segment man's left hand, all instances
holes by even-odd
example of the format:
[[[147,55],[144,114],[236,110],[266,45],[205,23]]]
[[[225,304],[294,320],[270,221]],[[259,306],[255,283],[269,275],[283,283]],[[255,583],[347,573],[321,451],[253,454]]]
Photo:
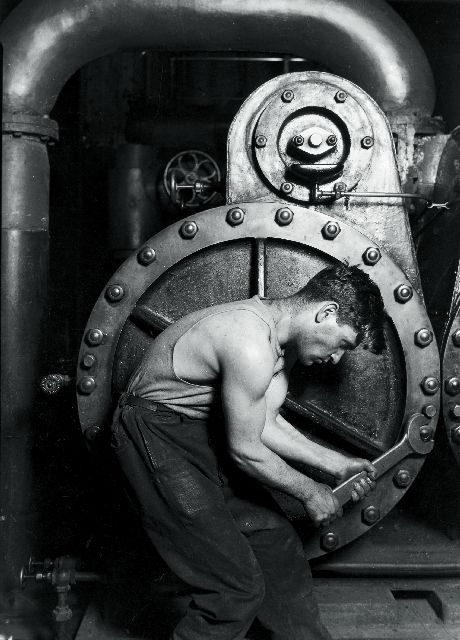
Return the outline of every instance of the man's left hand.
[[[352,500],[356,502],[362,499],[372,491],[376,485],[375,480],[377,476],[377,470],[369,460],[358,458],[350,458],[344,457],[343,463],[336,474],[337,484],[340,484],[350,477],[363,471],[365,471],[366,475],[353,484],[353,489],[351,495]]]

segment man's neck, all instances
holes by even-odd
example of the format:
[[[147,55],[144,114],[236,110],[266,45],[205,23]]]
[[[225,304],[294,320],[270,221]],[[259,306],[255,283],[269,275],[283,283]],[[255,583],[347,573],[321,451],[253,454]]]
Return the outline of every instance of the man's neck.
[[[290,340],[292,313],[291,307],[282,299],[268,300],[263,298],[262,302],[265,306],[273,318],[279,343],[282,348],[288,346]]]

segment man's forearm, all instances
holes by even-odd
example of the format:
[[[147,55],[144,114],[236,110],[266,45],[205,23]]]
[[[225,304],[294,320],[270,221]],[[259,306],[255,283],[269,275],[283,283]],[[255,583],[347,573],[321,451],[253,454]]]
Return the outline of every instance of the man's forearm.
[[[275,489],[293,496],[301,500],[305,500],[315,490],[316,482],[289,466],[279,455],[268,447],[262,441],[260,444],[251,446],[236,450],[230,450],[230,455],[239,468],[246,473],[266,486]]]
[[[345,456],[310,440],[304,436],[298,431],[287,421],[282,416],[278,415],[276,419],[267,420],[261,438],[263,443],[272,451],[281,457],[306,464],[334,475],[338,475],[344,463]]]

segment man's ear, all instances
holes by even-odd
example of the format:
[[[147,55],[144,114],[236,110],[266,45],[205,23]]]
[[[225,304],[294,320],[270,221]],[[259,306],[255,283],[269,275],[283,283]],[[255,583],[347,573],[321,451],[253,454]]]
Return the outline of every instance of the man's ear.
[[[339,310],[339,305],[334,301],[330,301],[323,303],[317,312],[315,318],[315,322],[320,323],[332,316],[337,314],[338,308]]]

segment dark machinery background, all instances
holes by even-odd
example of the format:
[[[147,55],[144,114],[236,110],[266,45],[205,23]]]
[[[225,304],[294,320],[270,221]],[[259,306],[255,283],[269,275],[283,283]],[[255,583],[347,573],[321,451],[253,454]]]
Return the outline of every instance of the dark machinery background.
[[[9,173],[23,164],[15,146],[31,143],[35,150],[27,161],[41,167],[39,156],[47,149],[50,164],[49,263],[41,235],[47,226],[36,212],[26,230],[33,240],[24,240],[17,219],[24,200],[10,196],[19,183],[7,186],[2,259],[4,302],[2,333],[2,498],[0,524],[2,550],[0,632],[15,639],[63,637],[123,637],[126,629],[136,637],[162,637],[186,597],[145,543],[122,496],[110,460],[87,451],[97,446],[98,432],[91,429],[82,437],[75,396],[75,375],[91,377],[91,360],[81,367],[80,347],[94,303],[122,263],[165,227],[225,204],[228,129],[240,106],[257,87],[281,74],[314,71],[336,73],[361,84],[349,69],[366,63],[350,57],[341,69],[340,33],[352,25],[319,23],[327,54],[300,56],[296,47],[271,47],[265,16],[250,26],[261,34],[246,48],[237,40],[219,48],[224,23],[202,22],[196,44],[180,47],[181,41],[157,48],[130,43],[123,52],[93,58],[63,84],[47,123],[42,117],[46,104],[4,107],[4,163]],[[418,61],[409,58],[399,72],[418,101],[412,113],[384,101],[389,92],[370,89],[382,79],[376,59],[371,58],[361,86],[376,99],[391,124],[402,190],[439,202],[451,201],[450,210],[428,209],[422,200],[407,200],[405,207],[418,263],[400,222],[401,246],[388,240],[385,247],[407,275],[417,295],[421,290],[442,358],[443,395],[434,449],[407,492],[381,523],[371,511],[372,531],[337,552],[331,537],[321,551],[333,551],[314,562],[322,610],[331,619],[342,619],[332,627],[337,638],[456,638],[460,628],[460,468],[460,407],[455,400],[460,387],[458,297],[460,153],[459,149],[460,79],[460,4],[456,2],[389,2],[414,33],[432,68],[436,89],[434,110],[430,100],[434,93]],[[260,272],[251,268],[265,251],[263,259],[283,267],[273,279],[267,278],[268,296],[286,292],[323,260],[320,254],[285,251],[284,237],[263,247],[238,245],[234,253],[204,252],[196,263],[180,261],[174,276],[177,288],[162,281],[140,299],[147,308],[152,297],[164,301],[162,313],[170,318],[190,306],[190,299],[219,287],[199,280],[209,270],[219,284],[228,275],[230,254],[235,295],[260,291]],[[379,403],[388,397],[390,427],[400,420],[405,381],[396,358],[370,379]],[[344,436],[350,451],[375,457],[392,445],[398,434],[384,428],[384,439]],[[26,2],[4,4],[1,36],[6,49],[24,21]],[[393,14],[384,2],[376,2],[375,17],[363,19],[362,28],[391,24]],[[28,186],[31,211],[43,209],[41,169]],[[366,422],[373,413],[358,406],[352,389],[345,389],[352,399],[348,412]],[[235,200],[271,200],[250,186],[250,178]],[[298,421],[316,434],[318,414],[296,412]],[[299,374],[288,411],[309,400],[301,399],[303,374]],[[125,326],[120,354],[128,353],[134,327]],[[379,238],[379,224],[360,222],[360,229]],[[365,372],[356,369],[355,388],[366,383]],[[394,384],[389,390],[381,381],[390,370]],[[301,16],[290,24],[293,33],[302,29]],[[368,593],[367,600],[353,599],[350,593]],[[400,340],[390,325],[388,342]],[[171,11],[170,29],[181,28]],[[250,278],[240,277],[246,261]],[[79,386],[79,399],[90,389]],[[18,283],[30,277],[30,288]],[[207,34],[212,44],[203,52]],[[18,585],[21,566],[23,589]],[[392,578],[385,592],[382,583]],[[123,381],[122,369],[114,377]]]

